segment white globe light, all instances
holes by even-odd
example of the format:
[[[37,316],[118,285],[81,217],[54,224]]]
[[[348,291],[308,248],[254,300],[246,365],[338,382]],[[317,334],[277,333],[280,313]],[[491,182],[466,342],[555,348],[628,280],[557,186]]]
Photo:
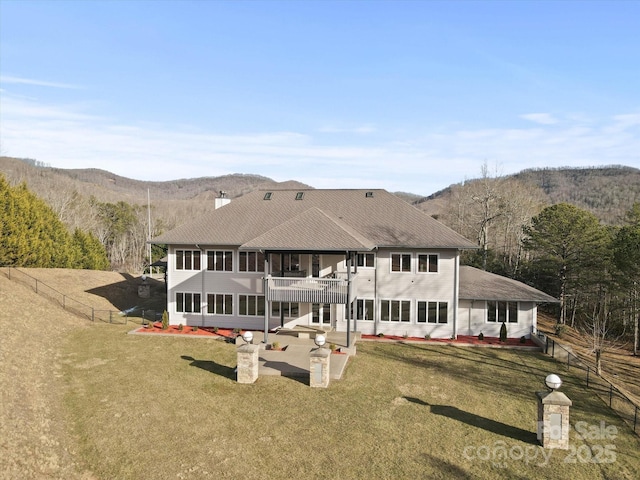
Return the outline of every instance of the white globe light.
[[[147,277],[146,278],[146,274],[143,274],[142,276],[142,280],[145,281]]]
[[[247,343],[251,343],[253,339],[253,334],[251,331],[247,331],[242,334],[242,336],[243,340]]]
[[[549,374],[545,379],[545,383],[547,387],[553,390],[559,389],[562,384],[562,381],[558,375],[554,374]]]
[[[320,334],[315,337],[315,344],[319,347],[321,347],[325,345],[326,341],[326,339],[324,335]]]

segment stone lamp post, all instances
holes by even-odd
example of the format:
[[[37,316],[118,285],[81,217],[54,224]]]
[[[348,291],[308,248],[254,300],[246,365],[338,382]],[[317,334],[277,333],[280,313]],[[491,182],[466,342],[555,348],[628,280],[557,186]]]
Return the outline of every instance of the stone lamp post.
[[[241,336],[246,343],[237,348],[237,382],[248,384],[253,383],[257,380],[259,371],[259,345],[252,345],[253,335],[252,331],[247,331]]]
[[[310,386],[315,387],[328,388],[330,377],[330,358],[331,354],[330,350],[324,347],[326,340],[325,335],[316,335],[314,340],[318,348],[314,349],[310,352]]]
[[[562,385],[562,381],[558,375],[550,374],[545,379],[545,383],[549,390],[536,392],[538,403],[538,418],[537,439],[544,448],[569,449],[569,412],[572,402],[564,393],[558,391],[558,388]]]

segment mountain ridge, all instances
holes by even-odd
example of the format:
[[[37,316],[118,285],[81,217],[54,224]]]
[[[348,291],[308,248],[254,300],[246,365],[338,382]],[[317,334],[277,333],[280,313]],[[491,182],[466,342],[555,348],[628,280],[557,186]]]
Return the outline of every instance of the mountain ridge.
[[[256,189],[306,189],[315,187],[293,180],[279,182],[261,175],[237,173],[218,176],[208,176],[161,181],[138,180],[114,174],[106,170],[94,168],[80,169],[63,169],[48,166],[35,160],[0,157],[0,170],[11,183],[25,181],[30,189],[46,200],[54,194],[51,190],[74,191],[102,202],[116,202],[122,200],[133,203],[146,204],[148,194],[161,211],[172,210],[188,204],[187,209],[190,215],[196,215],[210,206],[222,190],[231,198],[238,197]],[[551,204],[566,202],[591,211],[606,224],[619,224],[624,214],[636,202],[640,202],[640,169],[622,165],[609,165],[592,167],[553,167],[525,169],[518,173],[504,176],[541,189],[547,202]],[[479,179],[471,179],[451,185],[426,197],[409,192],[392,192],[397,196],[434,217],[438,217],[446,207],[454,188],[465,183],[479,181]]]

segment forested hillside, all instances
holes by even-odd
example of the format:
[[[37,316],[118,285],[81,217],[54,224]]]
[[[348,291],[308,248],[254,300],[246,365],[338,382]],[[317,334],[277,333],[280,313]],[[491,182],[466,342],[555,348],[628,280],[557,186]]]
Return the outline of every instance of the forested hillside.
[[[517,180],[527,187],[540,190],[544,203],[550,205],[566,202],[587,210],[594,214],[604,223],[610,225],[620,225],[626,213],[636,202],[640,202],[640,169],[626,166],[605,166],[607,167],[530,169],[502,178]],[[456,189],[466,184],[483,180],[479,178],[454,185],[417,201],[416,206],[431,215],[436,216],[442,215],[447,209]]]

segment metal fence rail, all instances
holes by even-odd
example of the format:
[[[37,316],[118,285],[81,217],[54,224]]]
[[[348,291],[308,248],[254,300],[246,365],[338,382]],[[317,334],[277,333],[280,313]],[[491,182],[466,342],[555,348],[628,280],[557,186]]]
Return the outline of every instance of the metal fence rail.
[[[558,361],[564,364],[566,370],[580,373],[580,377],[585,383],[587,388],[591,389],[612,409],[624,420],[630,425],[635,433],[640,434],[640,406],[638,405],[609,381],[601,376],[597,375],[594,367],[585,362],[559,342],[538,331],[537,338],[542,345],[543,351]]]
[[[15,267],[0,267],[0,269],[10,280],[19,282],[32,288],[35,293],[47,298],[60,306],[67,311],[75,314],[80,317],[93,321],[102,321],[106,323],[119,324],[126,324],[134,319],[127,312],[121,312],[112,310],[96,309],[60,292],[43,282],[31,276]],[[142,320],[146,318],[143,310],[142,315]]]

